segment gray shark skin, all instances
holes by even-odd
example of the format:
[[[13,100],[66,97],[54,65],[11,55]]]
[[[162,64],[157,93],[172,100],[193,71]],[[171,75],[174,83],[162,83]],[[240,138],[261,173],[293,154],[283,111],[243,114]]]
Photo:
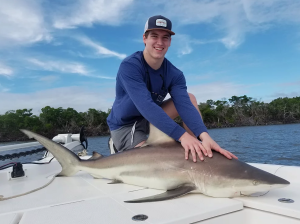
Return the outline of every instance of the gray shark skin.
[[[180,143],[174,141],[167,137],[152,125],[150,135],[145,147],[133,149],[106,157],[101,157],[89,160],[82,160],[72,152],[60,145],[42,136],[27,130],[22,130],[29,138],[34,138],[50,151],[62,166],[62,170],[59,176],[70,176],[79,171],[85,171],[97,178],[102,178],[112,179],[112,184],[119,183],[123,183],[161,190],[166,190],[166,192],[158,195],[126,202],[136,203],[166,200],[181,196],[190,192],[201,193],[213,197],[232,197],[244,195],[250,195],[257,192],[263,192],[289,185],[288,181],[238,160],[234,159],[230,160],[215,151],[212,158],[205,157],[204,161],[198,160],[195,164],[192,159],[186,160],[184,157],[184,150]],[[160,136],[156,142],[154,140],[156,136]]]

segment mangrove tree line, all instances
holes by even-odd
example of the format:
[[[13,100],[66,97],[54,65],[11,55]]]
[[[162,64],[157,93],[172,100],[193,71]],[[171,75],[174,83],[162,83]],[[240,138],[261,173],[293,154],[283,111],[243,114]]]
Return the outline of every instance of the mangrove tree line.
[[[32,109],[27,109],[11,110],[0,116],[0,141],[13,141],[27,139],[18,129],[25,128],[37,132],[50,138],[59,133],[79,133],[80,127],[85,126],[87,136],[108,135],[109,131],[106,121],[106,119],[110,112],[110,109],[107,112],[90,108],[85,112],[78,112],[72,108],[63,109],[62,107],[56,108],[48,106],[41,109],[41,113],[37,116],[32,113]],[[215,101],[209,100],[198,105],[202,115],[205,125],[209,128],[260,125],[291,123],[296,123],[300,122],[300,97],[287,98],[278,98],[269,103],[261,102],[245,95],[243,96],[232,96],[229,100],[224,99]],[[183,124],[179,116],[176,120],[179,124]]]

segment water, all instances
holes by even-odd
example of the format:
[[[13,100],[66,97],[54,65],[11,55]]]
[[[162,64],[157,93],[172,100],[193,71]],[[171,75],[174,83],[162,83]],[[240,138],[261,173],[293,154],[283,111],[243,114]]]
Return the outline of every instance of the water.
[[[218,129],[213,129],[209,130],[209,133],[214,140],[222,147],[230,151],[240,158],[239,159],[246,162],[279,164],[282,165],[293,165],[300,166],[300,124],[290,124],[288,125],[276,125],[264,126],[242,127]]]
[[[287,125],[276,125],[264,126],[242,127],[230,128],[214,129],[210,129],[209,133],[214,140],[222,147],[232,152],[241,160],[245,162],[264,163],[286,165],[293,165],[300,166],[300,124],[291,124]],[[88,150],[89,154],[95,151],[106,156],[110,154],[108,147],[108,136],[102,136],[100,137],[89,137],[88,140],[89,145]],[[43,156],[43,152],[38,154],[19,158],[19,159],[0,161],[0,166],[12,162],[28,162],[39,159]],[[17,150],[6,152],[1,152],[0,155],[9,154],[32,149],[34,148],[29,148],[21,150]],[[5,144],[1,143],[0,146]]]

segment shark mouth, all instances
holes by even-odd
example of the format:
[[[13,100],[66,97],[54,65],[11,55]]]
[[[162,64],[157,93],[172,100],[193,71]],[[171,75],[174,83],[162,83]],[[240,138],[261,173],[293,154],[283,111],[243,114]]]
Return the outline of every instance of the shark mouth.
[[[270,191],[260,192],[244,192],[240,191],[240,196],[253,197],[260,197],[265,195]]]

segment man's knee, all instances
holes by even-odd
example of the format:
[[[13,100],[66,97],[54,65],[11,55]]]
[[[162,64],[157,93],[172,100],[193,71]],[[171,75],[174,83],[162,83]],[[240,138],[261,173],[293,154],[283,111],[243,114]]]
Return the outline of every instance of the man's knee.
[[[172,98],[169,99],[163,102],[163,104],[161,106],[162,108],[165,112],[170,118],[175,119],[178,115],[178,113],[173,101]]]
[[[193,105],[197,105],[197,101],[195,96],[191,93],[188,93],[189,96],[191,101],[193,104]]]

